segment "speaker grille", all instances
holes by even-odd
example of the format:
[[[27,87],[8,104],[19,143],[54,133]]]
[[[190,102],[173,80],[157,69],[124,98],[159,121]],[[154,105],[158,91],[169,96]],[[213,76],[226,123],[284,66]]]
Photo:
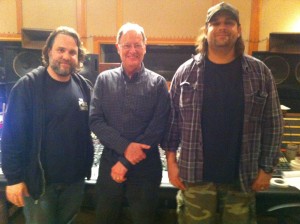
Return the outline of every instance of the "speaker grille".
[[[41,61],[41,55],[36,52],[30,51],[23,51],[16,56],[13,61],[13,68],[15,73],[20,77],[24,76],[26,74],[35,68],[42,64]]]
[[[270,56],[263,60],[266,65],[271,69],[276,84],[280,84],[284,82],[288,77],[290,73],[290,66],[286,60],[286,59],[280,56],[274,55],[276,56]]]
[[[257,51],[253,52],[253,56],[259,59],[265,63],[270,69],[274,78],[277,88],[280,100],[280,103],[292,109],[288,112],[296,113],[300,113],[300,54],[278,53],[274,52],[262,51]]]
[[[20,54],[21,49],[20,47],[8,46],[9,47],[4,47],[3,51],[4,57],[5,75],[2,81],[7,83],[8,82],[16,82],[20,77],[16,75],[16,74],[13,69],[13,63],[14,59],[19,52]]]

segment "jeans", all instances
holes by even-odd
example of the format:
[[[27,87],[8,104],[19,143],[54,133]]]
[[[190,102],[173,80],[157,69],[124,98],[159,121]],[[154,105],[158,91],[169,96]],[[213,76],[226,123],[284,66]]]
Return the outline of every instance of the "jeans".
[[[97,194],[96,219],[96,223],[101,224],[118,224],[123,223],[120,218],[124,204],[124,202],[128,202],[130,216],[131,216],[132,223],[139,224],[151,224],[155,223],[155,217],[159,196],[159,190],[161,179],[161,164],[157,166],[153,163],[153,168],[159,172],[154,172],[148,175],[139,175],[127,176],[127,180],[123,183],[120,184],[114,181],[110,176],[111,166],[108,162],[102,159],[100,163],[98,180],[96,186]],[[143,173],[144,169],[140,171]]]
[[[24,197],[25,203],[23,210],[27,224],[71,224],[74,220],[80,209],[84,194],[84,180],[81,181],[76,183],[70,184],[52,184],[46,187],[45,194],[41,198],[36,201],[30,197]]]
[[[0,224],[4,224],[8,223],[8,215],[7,202],[4,195],[3,196],[1,191],[0,193],[0,198],[1,196],[0,201]]]

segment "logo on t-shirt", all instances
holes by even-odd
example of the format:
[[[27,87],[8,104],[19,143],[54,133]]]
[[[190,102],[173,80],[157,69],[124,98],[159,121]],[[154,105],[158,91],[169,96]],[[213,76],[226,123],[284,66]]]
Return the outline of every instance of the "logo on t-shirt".
[[[88,111],[88,106],[87,102],[86,102],[81,98],[79,98],[78,101],[80,110],[83,111]]]

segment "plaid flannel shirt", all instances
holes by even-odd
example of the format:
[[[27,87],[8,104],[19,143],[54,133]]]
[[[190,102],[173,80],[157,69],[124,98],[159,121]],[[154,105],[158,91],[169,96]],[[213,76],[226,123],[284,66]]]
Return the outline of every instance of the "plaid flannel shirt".
[[[278,160],[283,130],[283,120],[277,90],[270,70],[260,61],[248,55],[243,55],[242,60],[244,95],[244,116],[242,142],[240,158],[239,175],[241,185],[244,191],[250,191],[252,183],[256,177],[259,168],[272,168],[277,164]],[[162,144],[163,149],[171,151],[175,151],[181,148],[178,164],[180,170],[179,174],[183,181],[191,183],[201,182],[203,177],[203,146],[202,141],[201,118],[203,98],[203,75],[205,67],[204,59],[202,55],[198,54],[180,66],[176,72],[172,81],[170,92],[171,102],[171,111],[168,125],[168,129]]]

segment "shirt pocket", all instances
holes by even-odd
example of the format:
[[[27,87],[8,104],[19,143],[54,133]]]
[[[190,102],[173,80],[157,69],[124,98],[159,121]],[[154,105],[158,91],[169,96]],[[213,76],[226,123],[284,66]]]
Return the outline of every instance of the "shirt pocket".
[[[189,110],[194,108],[199,105],[199,101],[200,91],[196,88],[195,88],[190,85],[185,85],[181,86],[181,92],[179,102],[179,106],[181,110]]]
[[[253,93],[252,97],[251,98],[251,107],[250,120],[257,121],[262,121],[263,113],[265,106],[268,95],[266,92],[256,91],[258,92]]]

